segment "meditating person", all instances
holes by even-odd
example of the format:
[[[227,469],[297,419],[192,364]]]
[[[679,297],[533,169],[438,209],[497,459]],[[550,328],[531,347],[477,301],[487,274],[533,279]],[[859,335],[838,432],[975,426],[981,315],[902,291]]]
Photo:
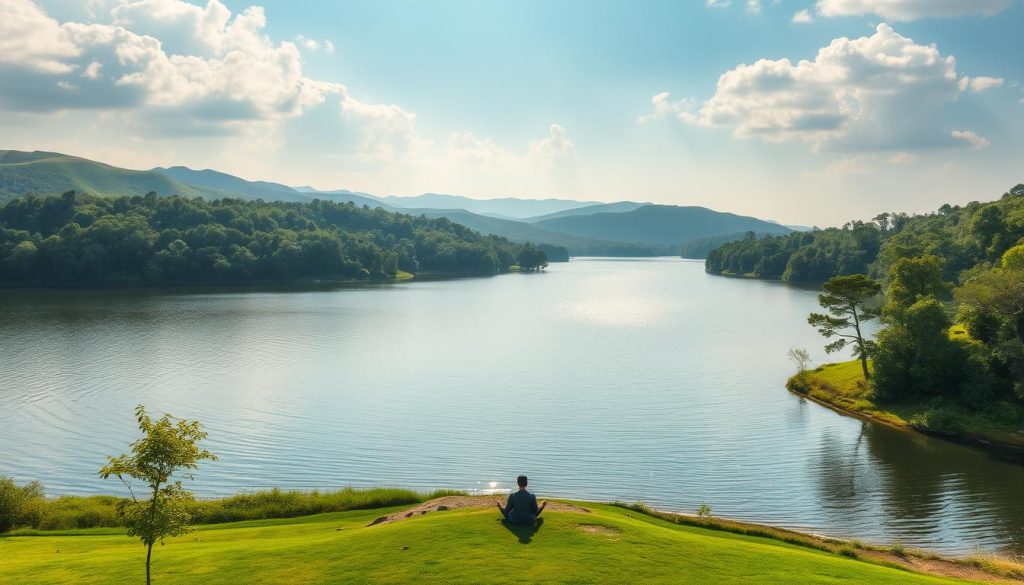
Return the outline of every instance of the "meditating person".
[[[499,500],[496,504],[504,519],[508,522],[513,524],[526,525],[534,523],[546,506],[546,500],[538,507],[537,500],[535,496],[527,490],[528,478],[524,475],[519,475],[517,479],[518,490],[509,495],[506,506],[503,508]]]

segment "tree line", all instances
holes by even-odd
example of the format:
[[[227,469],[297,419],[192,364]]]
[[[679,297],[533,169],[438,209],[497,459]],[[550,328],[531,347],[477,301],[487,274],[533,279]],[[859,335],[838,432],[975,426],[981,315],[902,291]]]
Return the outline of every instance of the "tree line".
[[[514,244],[505,239],[479,233],[444,218],[415,217],[362,206],[318,200],[300,203],[190,198],[148,195],[112,198],[71,192],[58,196],[25,196],[0,207],[0,285],[54,285],[132,283],[220,283],[325,279],[362,280],[394,278],[398,271],[485,275],[507,272],[522,257],[537,269],[547,264],[544,248]]]
[[[942,406],[966,407],[969,412],[1012,425],[1024,404],[1024,242],[1005,251],[996,262],[984,262],[963,272],[958,287],[944,281],[945,260],[933,254],[900,258],[889,267],[884,290],[885,304],[878,306],[878,296],[883,287],[876,281],[862,274],[833,277],[824,283],[819,302],[828,314],[812,313],[807,321],[828,339],[835,339],[824,348],[830,353],[852,345],[875,398],[886,403],[925,403],[933,406],[932,412],[942,412]],[[868,339],[860,325],[880,315],[883,325],[875,340]],[[956,429],[957,420],[921,421],[927,426]],[[961,333],[953,328],[954,323],[963,328]]]
[[[894,264],[902,258],[933,255],[943,259],[942,274],[947,281],[955,281],[962,272],[983,263],[998,263],[1002,254],[1024,238],[1024,184],[1019,184],[1004,194],[1000,200],[988,203],[972,202],[962,206],[943,205],[936,212],[928,214],[882,213],[869,222],[853,221],[842,227],[758,238],[752,236],[725,244],[709,252],[706,261],[706,270],[711,274],[742,275],[800,283],[821,284],[833,276],[863,274],[878,279],[885,278]]]

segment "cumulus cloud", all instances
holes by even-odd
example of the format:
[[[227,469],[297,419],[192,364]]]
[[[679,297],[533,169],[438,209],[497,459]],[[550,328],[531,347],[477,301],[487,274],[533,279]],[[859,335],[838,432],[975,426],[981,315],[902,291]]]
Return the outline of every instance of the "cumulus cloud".
[[[818,0],[816,7],[818,13],[826,17],[851,16],[873,14],[892,21],[908,21],[932,17],[955,17],[973,15],[991,16],[1009,7],[1013,0]]]
[[[254,125],[274,125],[303,114],[306,109],[336,99],[340,104],[339,118],[361,129],[363,148],[374,157],[385,157],[412,150],[419,141],[415,131],[415,115],[395,105],[364,103],[352,97],[344,85],[310,78],[303,73],[299,48],[292,42],[276,43],[263,32],[267,20],[262,8],[250,7],[234,15],[218,0],[200,6],[179,0],[125,0],[110,9],[110,24],[56,21],[30,0],[0,0],[0,108],[15,111],[50,111],[84,109],[121,110],[133,118],[136,127],[157,135],[205,134],[214,135],[241,132]],[[317,50],[333,51],[333,43],[312,40]]]
[[[803,9],[798,11],[793,15],[792,20],[793,23],[802,24],[807,24],[813,22],[813,17],[807,9]]]
[[[721,75],[714,95],[694,110],[689,102],[670,102],[666,93],[653,97],[654,111],[644,119],[671,115],[686,123],[709,127],[731,128],[737,138],[756,137],[769,142],[805,141],[820,149],[859,151],[880,150],[905,150],[973,145],[969,140],[941,128],[945,119],[944,109],[960,94],[960,79],[953,56],[943,56],[935,45],[922,45],[898,34],[888,25],[880,24],[872,36],[855,39],[839,38],[820,50],[813,61],[763,60],[739,66]]]
[[[711,8],[726,8],[731,5],[731,0],[706,0],[706,5]]]
[[[550,160],[557,160],[575,158],[575,145],[568,139],[566,129],[558,124],[551,124],[549,128],[549,133],[547,137],[543,139],[531,142],[529,146],[529,151],[532,156]]]

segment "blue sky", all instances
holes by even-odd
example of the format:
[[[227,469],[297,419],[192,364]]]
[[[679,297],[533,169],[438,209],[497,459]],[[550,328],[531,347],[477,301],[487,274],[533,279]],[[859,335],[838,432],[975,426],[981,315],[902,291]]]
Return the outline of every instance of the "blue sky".
[[[928,211],[946,202],[992,199],[1024,178],[1024,54],[1019,41],[1024,5],[1020,0],[692,0],[684,2],[500,2],[284,1],[187,3],[182,0],[0,0],[0,43],[0,122],[7,132],[1,148],[57,150],[136,168],[176,164],[215,168],[253,179],[404,195],[430,191],[477,196],[564,197],[610,201],[624,199],[699,205],[793,223],[833,225],[887,210]]]

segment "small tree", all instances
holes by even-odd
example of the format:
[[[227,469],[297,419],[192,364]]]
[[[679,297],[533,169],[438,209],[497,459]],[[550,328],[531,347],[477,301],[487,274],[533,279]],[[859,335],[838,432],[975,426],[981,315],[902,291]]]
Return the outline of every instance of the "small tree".
[[[147,548],[146,563],[146,584],[151,582],[151,557],[153,545],[170,536],[176,536],[188,532],[191,519],[187,505],[193,498],[192,494],[183,488],[180,480],[170,481],[175,472],[180,478],[195,479],[189,470],[197,468],[200,461],[217,459],[212,453],[198,447],[197,443],[207,437],[199,422],[173,419],[168,413],[155,422],[147,415],[143,406],[139,405],[135,410],[138,426],[144,437],[131,444],[132,454],[108,458],[108,464],[99,471],[104,480],[114,475],[128,487],[131,498],[118,503],[118,511],[125,520],[129,536],[137,536]],[[149,492],[149,500],[140,500],[136,496],[127,477],[142,480]]]
[[[807,322],[814,327],[827,339],[839,338],[825,346],[826,352],[831,353],[842,350],[849,344],[853,344],[855,355],[860,359],[865,379],[870,380],[867,361],[872,342],[865,340],[860,325],[877,317],[877,310],[865,306],[865,302],[880,292],[880,284],[862,274],[833,277],[823,284],[823,292],[819,297],[819,303],[829,314],[811,313]],[[842,332],[853,328],[851,334]]]
[[[810,360],[810,356],[807,350],[802,348],[791,348],[787,354],[789,358],[798,368],[798,373],[803,374],[807,371]]]

